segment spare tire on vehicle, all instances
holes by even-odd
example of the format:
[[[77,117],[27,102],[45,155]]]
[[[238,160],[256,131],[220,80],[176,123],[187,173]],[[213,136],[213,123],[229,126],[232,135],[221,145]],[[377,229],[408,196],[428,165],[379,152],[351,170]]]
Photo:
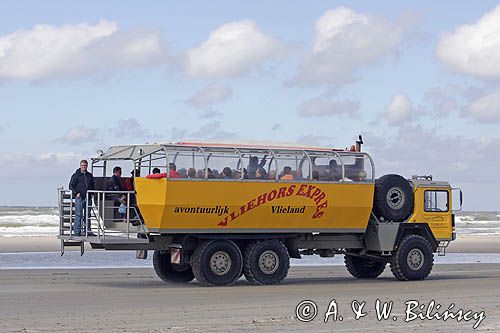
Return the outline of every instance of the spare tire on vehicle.
[[[375,183],[375,188],[373,208],[373,212],[377,218],[392,221],[404,221],[412,214],[413,210],[414,197],[412,188],[407,180],[402,176],[394,174],[388,174],[377,179]]]

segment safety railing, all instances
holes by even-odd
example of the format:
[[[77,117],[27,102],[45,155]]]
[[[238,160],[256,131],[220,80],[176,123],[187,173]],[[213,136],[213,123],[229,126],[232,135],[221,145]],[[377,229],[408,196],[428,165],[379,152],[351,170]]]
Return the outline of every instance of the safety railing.
[[[141,242],[148,242],[148,231],[138,210],[135,204],[135,193],[132,191],[104,191],[92,190],[87,192],[83,217],[81,223],[81,233],[75,232],[75,219],[76,207],[75,198],[70,190],[65,190],[59,187],[58,192],[59,214],[60,221],[59,230],[59,238],[63,240],[76,241],[87,240],[94,243],[123,243],[132,242],[137,243],[139,240],[137,234],[140,234]]]
[[[58,188],[58,199],[59,217],[60,221],[59,226],[59,234],[64,236],[65,235],[73,235],[74,215],[75,206],[74,205],[74,200],[72,192],[73,191],[65,190],[62,188]]]

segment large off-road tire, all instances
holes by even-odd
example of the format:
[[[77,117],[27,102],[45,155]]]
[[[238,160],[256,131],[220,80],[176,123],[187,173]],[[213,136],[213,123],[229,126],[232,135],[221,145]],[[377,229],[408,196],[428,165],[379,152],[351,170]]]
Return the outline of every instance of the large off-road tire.
[[[404,221],[412,214],[413,210],[414,194],[408,180],[399,175],[391,174],[383,176],[376,180],[374,197],[373,212],[377,218],[382,218],[389,221]]]
[[[417,235],[410,235],[402,240],[397,250],[393,253],[390,266],[393,274],[397,279],[402,281],[415,280],[423,280],[429,275],[432,269],[434,260],[434,256],[431,245],[428,240],[421,236]]]
[[[279,240],[266,240],[262,241],[255,241],[247,245],[244,251],[244,262],[243,271],[246,278],[251,284],[264,285],[269,285],[278,284],[286,278],[290,265],[290,257],[286,246]]]
[[[194,275],[202,286],[223,286],[233,284],[241,275],[243,264],[243,260],[241,252],[237,245],[233,241],[227,240],[213,240],[203,242],[198,245],[191,258],[191,264]]]
[[[372,260],[346,254],[344,258],[345,265],[349,273],[354,277],[361,279],[369,279],[378,277],[385,270],[386,264],[385,262]]]
[[[154,251],[153,259],[153,263],[154,269],[156,273],[163,281],[171,283],[188,283],[194,279],[194,275],[190,265],[186,264],[180,265],[171,263],[170,253],[168,252]]]

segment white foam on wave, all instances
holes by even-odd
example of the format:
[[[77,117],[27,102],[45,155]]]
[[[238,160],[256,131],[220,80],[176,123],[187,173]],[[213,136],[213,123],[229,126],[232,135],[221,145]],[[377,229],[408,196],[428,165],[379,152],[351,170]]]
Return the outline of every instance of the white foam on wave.
[[[51,207],[0,207],[0,236],[8,237],[17,236],[53,236],[58,234],[59,228],[59,224],[58,209]],[[492,235],[500,235],[500,214],[497,212],[492,213],[476,212],[468,212],[455,217],[457,232],[459,234]]]
[[[10,237],[13,236],[53,236],[58,234],[59,230],[59,216],[52,214],[27,214],[19,215],[12,214],[0,216],[0,236]]]

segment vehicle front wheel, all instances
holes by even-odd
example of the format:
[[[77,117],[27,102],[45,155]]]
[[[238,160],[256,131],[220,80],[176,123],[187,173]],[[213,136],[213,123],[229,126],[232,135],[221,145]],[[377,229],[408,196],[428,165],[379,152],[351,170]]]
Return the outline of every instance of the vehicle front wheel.
[[[366,279],[375,278],[382,274],[386,266],[386,262],[380,261],[372,260],[365,258],[350,255],[346,254],[344,258],[345,265],[349,273],[354,277],[361,279]]]
[[[213,240],[203,242],[198,245],[191,258],[191,264],[194,275],[199,282],[205,286],[221,286],[233,284],[241,276],[243,261],[241,252],[237,245],[232,241],[228,240]]]
[[[412,280],[424,280],[430,273],[433,266],[434,256],[431,245],[424,237],[417,235],[410,235],[402,240],[397,250],[393,254],[391,260],[391,270],[394,276],[399,280],[405,281]]]
[[[194,279],[194,275],[191,267],[187,264],[180,265],[171,263],[171,257],[169,252],[163,252],[158,250],[154,252],[153,259],[153,263],[154,269],[156,273],[163,281],[171,283],[188,283]]]
[[[243,271],[246,278],[251,284],[266,285],[278,284],[287,276],[290,264],[290,257],[286,246],[279,240],[265,240],[263,241],[256,241],[249,244],[244,251],[244,266]]]

